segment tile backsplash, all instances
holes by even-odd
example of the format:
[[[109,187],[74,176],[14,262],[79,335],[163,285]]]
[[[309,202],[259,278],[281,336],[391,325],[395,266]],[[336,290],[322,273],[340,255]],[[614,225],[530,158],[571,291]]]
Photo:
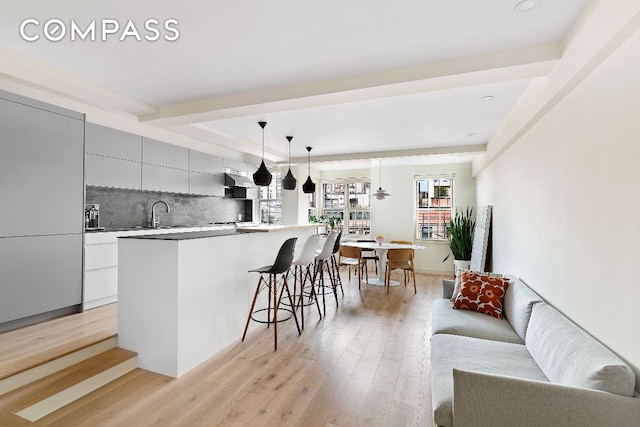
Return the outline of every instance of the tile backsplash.
[[[154,202],[161,200],[168,204],[171,212],[166,215],[164,205],[157,206],[156,211],[159,215],[160,225],[167,226],[198,226],[216,222],[245,221],[251,221],[251,201],[209,196],[200,196],[183,194],[124,189],[93,186],[86,186],[86,203],[95,203],[100,205],[100,226],[107,228],[124,228],[149,225],[151,220],[151,208]]]

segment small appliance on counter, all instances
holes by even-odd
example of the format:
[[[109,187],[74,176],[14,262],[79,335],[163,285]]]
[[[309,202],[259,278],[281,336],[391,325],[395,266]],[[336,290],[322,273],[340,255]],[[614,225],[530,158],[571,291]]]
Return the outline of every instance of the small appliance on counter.
[[[85,224],[85,231],[101,231],[105,228],[99,226],[99,204],[85,204],[84,218]]]

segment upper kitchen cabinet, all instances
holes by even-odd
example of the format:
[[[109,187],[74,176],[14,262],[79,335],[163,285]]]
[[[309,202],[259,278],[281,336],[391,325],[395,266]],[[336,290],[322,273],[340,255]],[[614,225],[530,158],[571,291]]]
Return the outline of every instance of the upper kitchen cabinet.
[[[167,167],[142,163],[142,190],[182,193],[189,193],[189,170],[176,169]]]
[[[197,151],[190,150],[189,167],[189,192],[193,194],[224,197],[224,180],[223,176],[224,168],[224,160],[220,157]]]
[[[109,187],[132,189],[141,190],[142,176],[141,163],[127,160],[118,159],[90,153],[87,153],[85,159],[85,181],[86,185]]]
[[[160,166],[188,171],[189,169],[189,149],[170,144],[144,137],[142,139],[142,162],[151,165]]]
[[[85,132],[85,152],[87,153],[136,162],[141,162],[142,140],[140,136],[95,124],[87,122]]]
[[[85,181],[86,185],[135,189],[141,189],[141,176],[142,138],[143,137],[92,123],[87,123],[85,130]]]
[[[2,220],[0,224],[0,236],[30,236],[35,235],[81,233],[83,228],[83,199],[84,115],[60,110],[52,106],[43,107],[36,100],[33,107],[21,99],[14,101],[0,91],[0,133],[2,140],[0,147],[0,199],[2,203]]]
[[[189,170],[192,172],[204,173],[213,175],[222,174],[224,171],[224,162],[223,158],[213,155],[193,150],[190,150],[189,155]]]

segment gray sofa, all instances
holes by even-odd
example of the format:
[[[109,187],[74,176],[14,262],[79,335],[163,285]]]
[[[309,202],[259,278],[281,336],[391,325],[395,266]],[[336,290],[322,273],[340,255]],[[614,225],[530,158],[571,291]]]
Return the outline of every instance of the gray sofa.
[[[451,308],[452,281],[443,281],[443,298],[434,302],[432,312],[431,359],[432,393],[434,420],[440,426],[617,426],[640,426],[640,399],[635,391],[635,376],[630,367],[604,346],[548,304],[524,283],[513,276],[509,276],[510,282],[504,297],[504,319],[500,320],[485,314]]]

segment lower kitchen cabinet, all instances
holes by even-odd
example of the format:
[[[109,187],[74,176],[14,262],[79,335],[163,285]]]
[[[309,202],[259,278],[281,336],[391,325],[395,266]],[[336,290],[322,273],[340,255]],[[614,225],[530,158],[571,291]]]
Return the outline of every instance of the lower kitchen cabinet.
[[[83,307],[85,310],[117,301],[118,248],[117,237],[123,233],[108,232],[110,233],[86,233],[85,238],[85,263],[84,280]]]

